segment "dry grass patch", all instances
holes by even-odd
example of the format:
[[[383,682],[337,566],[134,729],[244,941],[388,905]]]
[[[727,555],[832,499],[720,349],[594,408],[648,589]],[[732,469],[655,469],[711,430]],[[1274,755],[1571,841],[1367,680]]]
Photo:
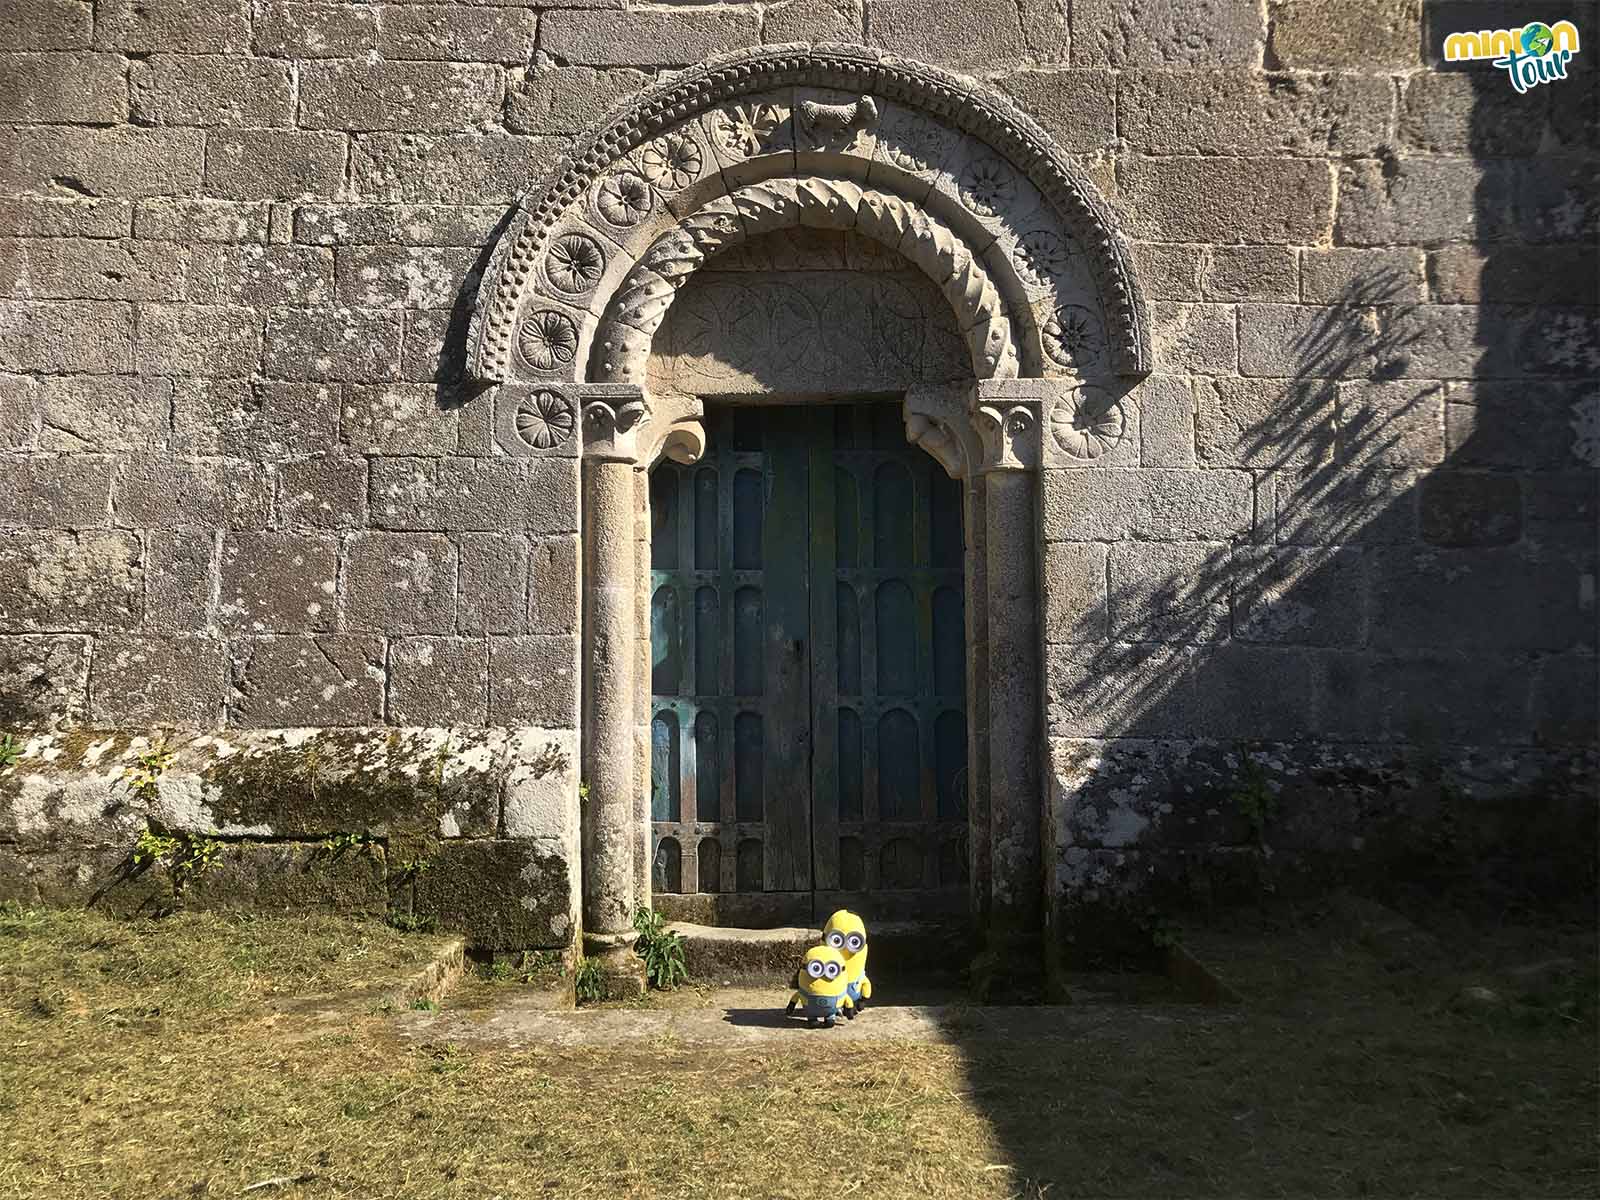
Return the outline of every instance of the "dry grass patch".
[[[392,1018],[375,1012],[309,1035],[268,1000],[412,967],[432,946],[373,927],[192,918],[127,926],[80,914],[9,914],[0,925],[0,1107],[0,1197],[232,1197],[267,1177],[302,1180],[258,1195],[378,1197],[772,1197],[1357,1196],[1573,1196],[1594,1194],[1595,1033],[1591,1011],[1567,1012],[1556,998],[1488,1012],[1457,1009],[1455,976],[1390,961],[1360,939],[1326,927],[1246,931],[1228,953],[1254,1004],[1232,1011],[1136,1006],[1106,1010],[1025,1040],[985,1033],[983,1021],[953,1021],[951,1044],[840,1043],[807,1031],[759,1047],[691,1048],[668,1040],[578,1051],[403,1043]]]

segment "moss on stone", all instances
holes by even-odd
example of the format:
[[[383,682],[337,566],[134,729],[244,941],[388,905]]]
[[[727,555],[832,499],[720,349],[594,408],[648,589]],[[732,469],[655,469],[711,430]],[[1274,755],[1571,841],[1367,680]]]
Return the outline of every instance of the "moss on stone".
[[[540,842],[523,840],[462,839],[445,841],[431,868],[416,878],[414,888],[417,915],[436,919],[440,928],[465,933],[472,945],[491,950],[545,949],[562,948],[572,943],[574,929],[570,909],[571,879],[566,858]]]
[[[303,744],[253,748],[218,760],[200,771],[217,822],[267,828],[280,835],[311,836],[339,830],[360,830],[389,834],[438,834],[442,815],[450,811],[460,833],[492,834],[497,828],[500,779],[493,766],[483,770],[457,770],[446,779],[446,762],[482,742],[479,737],[455,735],[447,747],[410,733],[325,730]]]

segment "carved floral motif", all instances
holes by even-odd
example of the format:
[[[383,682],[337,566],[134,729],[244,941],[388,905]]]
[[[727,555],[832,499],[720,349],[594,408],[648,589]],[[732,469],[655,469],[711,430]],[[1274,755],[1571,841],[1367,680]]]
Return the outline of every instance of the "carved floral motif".
[[[576,415],[572,402],[553,390],[541,390],[524,400],[515,413],[515,427],[518,435],[528,446],[538,449],[551,449],[564,443],[572,434],[576,426]]]
[[[743,158],[754,156],[766,150],[783,121],[783,115],[775,105],[762,102],[750,102],[715,111],[711,119],[712,128],[719,145],[730,154]]]
[[[550,370],[570,363],[576,354],[578,337],[573,321],[562,313],[552,310],[542,310],[531,314],[525,319],[519,330],[518,345],[524,359],[531,366],[539,370]]]
[[[1125,414],[1109,393],[1098,388],[1086,387],[1077,390],[1057,404],[1049,419],[1052,438],[1061,450],[1074,457],[1087,460],[1098,458],[1112,449],[1121,441],[1125,430]]]
[[[1065,305],[1057,309],[1041,330],[1043,348],[1047,357],[1056,364],[1080,372],[1099,364],[1104,350],[1104,340],[1099,321],[1087,307],[1080,305]]]
[[[960,183],[960,194],[963,204],[971,211],[981,216],[993,217],[1014,201],[1017,193],[1015,173],[997,157],[985,156],[973,160],[962,172]]]
[[[650,186],[641,176],[632,172],[620,172],[609,177],[601,186],[596,202],[601,215],[615,226],[630,227],[647,217],[653,208],[654,198]]]
[[[1036,286],[1046,286],[1067,272],[1071,259],[1071,247],[1059,236],[1047,229],[1024,234],[1013,251],[1012,260],[1018,274],[1025,283]]]
[[[977,141],[999,149],[1041,195],[1045,214],[1040,232],[1050,232],[1075,255],[1084,253],[1086,282],[1097,290],[1104,310],[1107,367],[1120,375],[1147,374],[1151,368],[1148,316],[1128,248],[1092,183],[1040,129],[1017,118],[1013,105],[991,89],[938,68],[855,47],[844,50],[817,47],[753,48],[732,53],[664,79],[592,136],[579,143],[509,232],[480,291],[479,317],[473,325],[470,371],[478,378],[506,380],[517,345],[518,325],[530,279],[549,276],[553,251],[562,241],[563,216],[622,162],[676,190],[697,178],[703,166],[701,117],[729,104],[758,101],[777,87],[800,86],[895,99],[875,139],[885,162],[926,177],[947,158],[957,136],[952,122]],[[1018,255],[1031,279],[1049,275],[1053,254],[1032,244]]]
[[[678,134],[666,134],[652,141],[640,154],[640,164],[647,179],[666,190],[677,191],[689,185],[700,173],[703,163],[702,150],[689,136]]]
[[[571,233],[558,239],[550,249],[547,262],[547,273],[551,282],[558,290],[571,294],[584,292],[595,285],[603,272],[605,260],[603,252],[594,240],[583,234]]]
[[[903,114],[886,124],[880,135],[880,142],[889,161],[902,169],[916,173],[924,173],[932,170],[943,158],[956,135],[929,119]]]

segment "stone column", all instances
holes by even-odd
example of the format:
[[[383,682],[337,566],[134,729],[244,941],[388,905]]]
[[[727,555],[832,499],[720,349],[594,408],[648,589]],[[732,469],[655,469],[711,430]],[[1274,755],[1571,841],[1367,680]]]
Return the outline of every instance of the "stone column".
[[[1044,396],[1036,380],[980,381],[969,398],[971,417],[982,446],[971,483],[977,495],[968,510],[983,513],[983,576],[986,644],[983,664],[987,697],[988,888],[983,979],[997,989],[1035,987],[1043,972],[1041,933],[1043,899],[1041,754],[1043,745],[1039,643],[1038,481]]]
[[[640,388],[622,385],[587,385],[579,390],[583,428],[583,489],[582,522],[584,618],[583,777],[588,789],[582,805],[584,952],[599,961],[609,995],[639,994],[644,988],[642,962],[632,953],[635,892],[635,609],[636,589],[635,472],[638,458],[635,433],[648,411]]]

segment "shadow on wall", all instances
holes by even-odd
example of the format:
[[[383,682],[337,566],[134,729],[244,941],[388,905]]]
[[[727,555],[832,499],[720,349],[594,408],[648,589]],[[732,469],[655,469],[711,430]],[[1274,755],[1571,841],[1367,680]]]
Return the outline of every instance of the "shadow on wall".
[[[1298,883],[1351,885],[1394,905],[1446,894],[1485,924],[1577,898],[1592,923],[1595,868],[1597,455],[1600,451],[1600,299],[1595,72],[1586,60],[1572,78],[1519,97],[1501,71],[1476,63],[1467,85],[1431,69],[1403,80],[1400,135],[1409,157],[1339,165],[1346,179],[1364,172],[1394,213],[1396,252],[1334,234],[1358,273],[1331,308],[1242,305],[1240,337],[1292,349],[1279,378],[1197,380],[1198,466],[1248,468],[1255,482],[1254,529],[1230,543],[1138,542],[1073,546],[1107,582],[1048,633],[1056,869],[1082,893],[1056,919],[1080,936],[1100,916],[1193,919]],[[1411,1033],[1386,1025],[1378,1004],[1341,1007],[1312,983],[1288,1022],[1258,1010],[1240,1022],[1118,1011],[1085,1036],[1009,1048],[958,1035],[970,1082],[1007,1153],[1016,1195],[1162,1195],[1486,1193],[1509,1185],[1504,1145],[1540,1144],[1544,1137],[1438,1111],[1416,1090],[1418,1077],[1522,1080],[1499,1036],[1450,1039],[1450,1022],[1402,997]],[[1528,1109],[1576,1113],[1586,1084],[1527,1071]],[[1552,1176],[1589,1167],[1543,1142]],[[1092,937],[1067,944],[1069,965],[1092,964]],[[1443,1139],[1428,1152],[1415,1118]],[[1510,1188],[1557,1194],[1528,1176]],[[1278,330],[1244,329],[1245,320],[1282,321]]]
[[[1595,375],[1600,374],[1593,116],[1580,120],[1584,92],[1543,97],[1532,124],[1506,115],[1521,98],[1494,72],[1474,80],[1469,147],[1479,181],[1470,206],[1448,192],[1458,161],[1411,158],[1344,165],[1345,177],[1368,170],[1398,214],[1454,214],[1430,247],[1350,248],[1351,280],[1328,306],[1241,305],[1240,349],[1254,378],[1196,379],[1197,467],[1249,469],[1254,481],[1254,528],[1230,542],[1130,541],[1062,546],[1075,570],[1105,581],[1103,594],[1073,597],[1047,630],[1059,930],[1071,965],[1128,950],[1128,942],[1097,943],[1101,929],[1131,930],[1293,886],[1346,882],[1385,889],[1453,887],[1496,905],[1539,904],[1595,891],[1594,749],[1597,731],[1594,587],[1596,574]],[[1493,158],[1539,144],[1539,119],[1590,157]],[[1435,233],[1399,228],[1394,238],[1432,243]],[[1261,346],[1290,350],[1277,370]],[[1426,273],[1391,265],[1409,258]]]

